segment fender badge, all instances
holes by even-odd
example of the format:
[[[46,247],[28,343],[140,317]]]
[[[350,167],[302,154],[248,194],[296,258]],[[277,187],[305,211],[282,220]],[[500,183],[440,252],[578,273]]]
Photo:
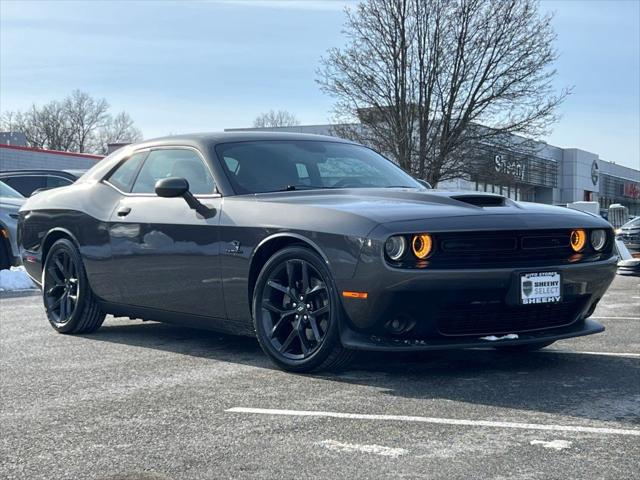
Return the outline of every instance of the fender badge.
[[[231,254],[238,254],[242,253],[240,246],[241,245],[239,241],[235,240],[234,240],[230,242],[230,246],[231,247],[227,248],[226,253]]]

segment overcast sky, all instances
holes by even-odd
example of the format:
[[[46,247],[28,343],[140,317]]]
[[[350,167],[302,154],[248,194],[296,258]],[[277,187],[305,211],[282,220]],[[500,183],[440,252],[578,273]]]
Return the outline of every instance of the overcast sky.
[[[250,126],[257,114],[270,109],[287,109],[296,114],[303,124],[328,123],[333,100],[320,92],[314,80],[318,61],[328,48],[343,45],[344,1],[253,1],[180,2],[168,1],[26,1],[0,0],[0,107],[3,112],[62,97],[77,88],[107,99],[115,111],[127,110],[147,138],[173,133],[221,130],[225,128]],[[547,141],[558,146],[582,148],[599,154],[601,158],[640,169],[640,1],[573,1],[543,1],[542,9],[556,11],[555,25],[560,53],[558,86],[575,85],[574,93],[562,106],[563,117]]]

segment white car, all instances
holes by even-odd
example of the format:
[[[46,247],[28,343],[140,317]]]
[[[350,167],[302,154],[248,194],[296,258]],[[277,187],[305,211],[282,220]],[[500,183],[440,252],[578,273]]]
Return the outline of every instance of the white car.
[[[0,182],[0,270],[5,269],[20,263],[19,256],[19,252],[16,241],[16,227],[20,208],[26,200],[21,194],[1,181]]]

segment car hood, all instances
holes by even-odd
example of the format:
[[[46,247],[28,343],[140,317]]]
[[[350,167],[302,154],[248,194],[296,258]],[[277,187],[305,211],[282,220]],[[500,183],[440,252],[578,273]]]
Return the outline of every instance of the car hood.
[[[9,197],[0,197],[0,205],[6,209],[17,210],[25,203],[26,199]]]
[[[473,217],[516,215],[520,216],[531,215],[556,216],[588,224],[594,222],[600,226],[609,226],[607,222],[599,217],[579,211],[566,208],[534,203],[516,202],[502,196],[480,192],[454,192],[433,190],[427,191],[408,189],[336,189],[337,190],[306,191],[256,195],[260,201],[284,203],[300,206],[304,205],[320,209],[346,212],[365,217],[379,224],[439,218],[442,219],[468,216]]]

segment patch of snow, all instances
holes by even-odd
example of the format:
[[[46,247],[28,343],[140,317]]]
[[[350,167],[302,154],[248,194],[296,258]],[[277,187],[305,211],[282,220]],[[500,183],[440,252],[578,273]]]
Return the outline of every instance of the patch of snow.
[[[572,442],[564,440],[543,441],[541,440],[533,440],[529,443],[532,445],[540,445],[544,448],[549,449],[553,449],[558,451],[571,448]]]
[[[498,337],[494,335],[482,337],[480,337],[480,339],[489,341],[508,340],[512,340],[517,339],[519,338],[517,334],[510,334],[499,337]]]
[[[319,445],[333,451],[353,453],[367,453],[396,458],[403,455],[407,454],[408,450],[400,448],[394,448],[377,445],[367,445],[343,443],[333,440],[326,440],[319,442]]]
[[[11,267],[11,269],[1,270],[0,273],[0,291],[12,291],[33,289],[37,287],[27,274],[23,266]]]

